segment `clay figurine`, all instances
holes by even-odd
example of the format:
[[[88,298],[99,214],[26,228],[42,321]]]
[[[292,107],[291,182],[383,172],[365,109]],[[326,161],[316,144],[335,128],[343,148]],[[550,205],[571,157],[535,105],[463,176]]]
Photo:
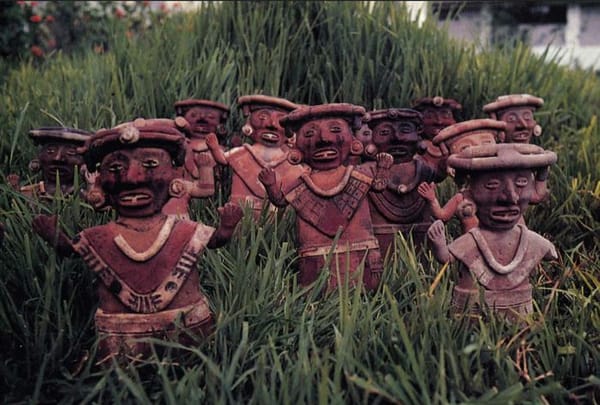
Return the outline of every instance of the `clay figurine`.
[[[458,121],[458,115],[462,109],[462,105],[453,99],[437,96],[433,97],[426,97],[415,100],[412,108],[420,112],[423,116],[424,129],[422,134],[424,144],[427,148],[424,154],[416,158],[422,160],[436,170],[436,182],[440,182],[446,178],[447,174],[445,163],[447,156],[432,142],[442,129],[454,124]]]
[[[506,131],[502,135],[497,141],[499,143],[531,143],[532,137],[541,135],[542,129],[535,120],[534,115],[535,110],[541,107],[544,103],[543,99],[527,94],[513,94],[498,97],[494,102],[484,105],[483,110],[485,113],[489,114],[490,118],[503,121],[507,123]]]
[[[459,153],[469,147],[481,145],[495,144],[500,132],[506,130],[505,122],[488,119],[477,119],[454,124],[440,131],[433,139],[433,145],[437,146],[446,156]],[[432,214],[435,218],[447,223],[455,214],[460,221],[464,233],[476,226],[478,222],[475,212],[475,204],[465,196],[463,188],[450,199],[442,208],[435,194],[435,183],[421,183],[417,189],[420,195],[428,201]],[[462,180],[455,177],[455,181],[459,187],[463,187]]]
[[[83,157],[78,148],[82,147],[92,134],[86,131],[72,128],[60,127],[43,127],[28,131],[29,135],[35,144],[40,146],[37,158],[32,160],[29,165],[30,171],[41,172],[42,180],[34,185],[19,186],[19,176],[11,173],[7,178],[12,187],[18,190],[26,196],[44,199],[52,198],[57,193],[57,184],[59,184],[61,195],[71,195],[75,192],[74,183],[76,170],[81,176],[81,184],[84,185],[85,166]]]
[[[246,144],[228,151],[225,155],[228,163],[232,170],[232,180],[230,201],[241,206],[247,205],[252,209],[256,220],[260,217],[264,201],[269,202],[263,185],[258,179],[260,171],[264,168],[268,167],[274,170],[279,178],[297,179],[303,172],[302,166],[290,164],[287,159],[289,148],[286,142],[285,132],[279,121],[283,116],[300,106],[285,99],[262,95],[247,95],[238,98],[238,104],[246,118],[246,122],[242,128],[242,133],[253,140],[253,144]],[[269,204],[271,209],[276,208]]]
[[[329,263],[328,291],[346,283],[351,286],[363,283],[367,290],[374,290],[378,285],[381,277],[382,263],[378,242],[374,235],[366,196],[373,187],[385,187],[385,175],[391,164],[391,156],[383,154],[377,157],[379,172],[373,177],[371,172],[348,164],[350,155],[360,155],[363,151],[362,143],[353,137],[353,132],[361,127],[365,108],[351,104],[341,103],[302,107],[283,117],[280,122],[285,127],[287,135],[296,134],[295,148],[290,151],[289,160],[294,163],[305,163],[308,168],[307,172],[287,183],[279,181],[274,170],[266,168],[261,171],[259,179],[265,186],[270,199],[275,205],[281,207],[289,204],[296,210],[296,230],[298,237],[299,271],[299,283],[305,286],[315,281],[324,267]],[[362,280],[357,276],[363,262],[364,268]]]
[[[529,230],[520,220],[535,190],[534,172],[545,169],[556,161],[556,155],[535,145],[525,144],[499,144],[470,147],[448,158],[448,165],[456,170],[457,175],[466,178],[465,195],[475,203],[479,224],[447,246],[443,222],[438,220],[427,230],[435,258],[442,263],[458,261],[459,266],[457,283],[453,291],[452,306],[455,313],[479,314],[483,303],[499,315],[511,320],[517,320],[521,317],[532,312],[532,286],[528,278],[542,260],[556,259],[557,255],[553,244],[541,236]]]
[[[176,323],[187,329],[178,336],[180,342],[186,343],[189,338],[187,332],[204,336],[210,333],[213,323],[207,299],[201,291],[196,262],[205,248],[213,248],[223,245],[230,237],[242,214],[237,206],[229,204],[220,209],[221,223],[217,230],[203,224],[168,216],[161,212],[172,191],[180,187],[177,177],[185,158],[185,137],[171,125],[165,125],[163,120],[147,120],[139,119],[110,129],[98,131],[87,144],[86,161],[89,167],[99,171],[99,182],[108,202],[117,213],[117,219],[107,224],[84,229],[71,241],[62,232],[56,241],[56,217],[39,216],[34,219],[34,229],[46,240],[52,242],[62,255],[77,253],[99,278],[98,288],[99,304],[95,317],[96,328],[100,335],[99,358],[147,356],[150,352],[149,344],[134,340],[143,337],[176,337]]]
[[[431,214],[427,201],[417,193],[417,186],[423,182],[434,181],[435,173],[433,169],[420,160],[414,159],[415,155],[424,151],[421,135],[423,128],[422,115],[416,110],[401,108],[396,108],[373,111],[370,114],[370,119],[368,123],[373,132],[372,140],[378,151],[390,154],[393,158],[393,164],[390,169],[389,180],[385,189],[381,192],[373,190],[369,193],[368,198],[375,236],[378,238],[382,254],[386,254],[389,248],[393,247],[395,234],[400,232],[407,237],[411,234],[416,244],[421,244],[425,239],[427,229],[431,223]],[[377,169],[374,163],[368,162],[361,166],[372,174]]]
[[[189,218],[189,204],[191,198],[204,198],[213,196],[215,192],[215,167],[217,163],[222,165],[226,164],[223,148],[219,143],[219,136],[223,142],[226,133],[225,124],[229,114],[229,108],[225,105],[214,101],[197,99],[186,99],[175,103],[176,114],[175,123],[180,131],[184,133],[187,139],[186,146],[186,156],[181,177],[185,180],[186,191],[181,198],[172,198],[163,209],[164,213],[178,215],[184,218]]]
[[[363,155],[350,155],[350,164],[354,165],[358,165],[365,161],[371,161],[375,159],[377,153],[377,149],[372,140],[372,130],[368,125],[366,121],[371,115],[367,113],[360,129],[354,132],[354,137],[362,143],[363,147]]]

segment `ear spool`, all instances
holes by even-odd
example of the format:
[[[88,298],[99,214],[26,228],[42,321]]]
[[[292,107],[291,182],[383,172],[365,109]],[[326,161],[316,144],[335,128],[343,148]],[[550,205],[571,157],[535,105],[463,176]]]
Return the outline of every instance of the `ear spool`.
[[[106,206],[106,194],[97,186],[92,186],[92,188],[85,194],[85,198],[88,203],[96,210],[100,210]]]
[[[378,150],[375,144],[371,143],[368,143],[364,149],[364,155],[369,158],[373,158],[374,159],[378,152]]]
[[[351,141],[351,145],[350,152],[352,155],[362,155],[364,151],[364,147],[361,141],[355,139]]]
[[[241,129],[242,132],[245,136],[250,137],[253,132],[253,127],[249,124],[244,124]]]
[[[216,128],[216,135],[220,137],[222,137],[226,135],[227,133],[227,131],[224,125],[223,124],[219,124]]]
[[[288,153],[287,158],[288,162],[293,165],[296,165],[301,163],[303,159],[303,155],[301,151],[297,149],[291,149]]]
[[[417,143],[417,153],[420,155],[424,154],[427,150],[427,144],[422,140]]]
[[[537,123],[533,129],[533,134],[534,136],[539,137],[542,133],[542,127],[538,124]]]
[[[171,180],[169,187],[169,195],[174,198],[180,198],[184,196],[186,192],[186,186],[183,180],[179,178],[178,178]]]
[[[32,159],[29,163],[28,165],[28,169],[33,172],[36,173],[40,171],[41,169],[41,164],[39,160],[40,159]]]

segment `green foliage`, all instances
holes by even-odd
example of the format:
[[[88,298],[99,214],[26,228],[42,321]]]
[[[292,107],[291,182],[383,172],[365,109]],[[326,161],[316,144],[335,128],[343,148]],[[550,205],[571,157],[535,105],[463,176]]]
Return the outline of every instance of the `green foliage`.
[[[77,197],[56,200],[49,206],[27,200],[0,181],[0,219],[7,233],[0,253],[0,391],[5,402],[27,402],[304,403],[328,402],[467,403],[591,403],[600,401],[600,300],[598,235],[600,218],[600,137],[596,115],[600,108],[600,83],[594,73],[559,67],[557,55],[536,56],[522,44],[483,51],[453,40],[431,20],[418,27],[397,2],[206,2],[197,13],[176,15],[135,36],[128,35],[129,24],[107,24],[107,52],[55,53],[40,63],[25,62],[13,68],[3,65],[0,98],[0,162],[4,173],[19,173],[28,183],[27,163],[36,153],[26,133],[32,127],[60,124],[94,130],[139,117],[173,117],[173,101],[189,97],[207,98],[231,105],[230,131],[238,131],[242,121],[234,105],[237,96],[257,92],[285,97],[298,103],[351,102],[373,108],[410,106],[412,98],[439,94],[462,101],[465,119],[482,117],[482,105],[505,93],[530,93],[545,98],[545,105],[536,115],[545,132],[537,141],[560,156],[550,175],[551,199],[528,212],[528,225],[557,244],[561,259],[543,266],[534,281],[537,309],[522,328],[488,317],[475,323],[447,316],[453,274],[444,274],[436,288],[431,288],[439,267],[426,253],[416,254],[411,241],[397,240],[397,253],[386,259],[383,287],[372,295],[344,287],[332,294],[320,296],[318,287],[307,291],[295,285],[294,217],[290,211],[256,224],[246,215],[240,231],[226,248],[205,252],[198,266],[218,324],[213,339],[186,349],[173,342],[156,342],[157,355],[143,363],[102,369],[94,365],[95,335],[93,328],[96,281],[79,258],[62,260],[30,230],[31,217],[40,212],[57,213],[69,233],[110,220],[110,214],[99,215]],[[212,225],[216,219],[215,208],[227,199],[223,193],[213,201],[194,204],[194,217]],[[449,196],[453,187],[449,180],[441,186],[443,196]]]

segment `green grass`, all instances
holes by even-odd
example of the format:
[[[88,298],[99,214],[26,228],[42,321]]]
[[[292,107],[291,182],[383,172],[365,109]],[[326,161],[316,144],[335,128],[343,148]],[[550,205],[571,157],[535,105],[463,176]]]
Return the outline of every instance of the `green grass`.
[[[536,142],[557,152],[560,160],[550,173],[551,199],[529,210],[527,225],[557,244],[560,260],[542,265],[534,277],[536,312],[521,329],[490,317],[470,327],[465,320],[451,318],[448,313],[453,276],[451,267],[430,295],[439,266],[427,253],[416,255],[411,241],[397,240],[397,253],[386,260],[383,286],[372,295],[345,288],[326,296],[300,288],[295,281],[296,257],[292,212],[281,213],[275,221],[254,224],[246,215],[241,230],[227,247],[206,252],[197,267],[218,323],[214,338],[185,349],[172,342],[155,342],[159,353],[142,364],[100,369],[94,366],[95,334],[93,327],[96,281],[79,258],[62,260],[30,230],[31,218],[38,213],[59,213],[62,226],[72,235],[84,227],[107,222],[111,214],[98,214],[77,198],[55,201],[50,207],[28,201],[0,180],[0,219],[7,231],[0,253],[0,396],[7,402],[316,403],[596,403],[600,401],[600,249],[600,135],[596,116],[600,108],[600,83],[594,72],[559,67],[556,55],[535,56],[521,43],[485,50],[452,40],[430,20],[421,27],[410,21],[405,10],[392,2],[361,3],[335,2],[207,3],[199,13],[172,17],[135,40],[128,40],[121,25],[110,25],[112,35],[107,54],[56,55],[39,65],[28,63],[0,69],[8,73],[0,79],[0,162],[3,174],[19,173],[25,183],[37,179],[26,170],[35,150],[26,132],[36,126],[61,124],[94,130],[141,116],[173,117],[173,101],[189,97],[213,99],[233,107],[228,129],[237,133],[243,121],[235,107],[236,96],[257,92],[285,97],[298,103],[353,102],[369,108],[406,107],[416,97],[439,94],[461,101],[465,119],[483,117],[482,105],[505,93],[532,93],[547,101],[536,115],[545,132]],[[221,193],[217,199],[194,203],[194,217],[212,225],[227,193]],[[440,185],[442,200],[449,198],[454,187],[449,180]]]

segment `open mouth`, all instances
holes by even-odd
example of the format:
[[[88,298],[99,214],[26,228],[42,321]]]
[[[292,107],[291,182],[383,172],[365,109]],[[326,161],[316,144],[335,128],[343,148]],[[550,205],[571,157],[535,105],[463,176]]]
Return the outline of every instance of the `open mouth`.
[[[192,130],[195,132],[203,133],[207,133],[211,132],[210,129],[210,127],[206,125],[195,125]]]
[[[392,147],[387,150],[387,153],[391,154],[394,157],[400,158],[409,156],[410,152],[408,148],[402,147]]]
[[[119,201],[122,206],[136,207],[140,206],[144,206],[152,202],[152,197],[148,192],[144,192],[126,191],[128,192],[123,192],[119,194]]]
[[[513,222],[519,219],[521,215],[520,209],[515,207],[516,208],[511,208],[491,209],[491,216],[495,221],[502,222]]]
[[[281,137],[277,134],[269,132],[264,132],[266,133],[261,134],[261,139],[269,143],[278,143],[280,138]]]
[[[512,138],[514,143],[515,142],[524,142],[528,140],[529,136],[529,131],[517,131],[519,132],[514,132]]]
[[[325,148],[327,149],[323,149],[316,151],[313,155],[313,159],[317,161],[329,161],[334,160],[338,157],[339,153],[336,149],[330,148]]]
[[[58,172],[59,176],[63,176],[69,173],[71,171],[70,170],[63,166],[61,166],[51,165],[53,166],[49,166],[47,170],[51,173],[54,174],[57,172]]]

